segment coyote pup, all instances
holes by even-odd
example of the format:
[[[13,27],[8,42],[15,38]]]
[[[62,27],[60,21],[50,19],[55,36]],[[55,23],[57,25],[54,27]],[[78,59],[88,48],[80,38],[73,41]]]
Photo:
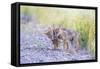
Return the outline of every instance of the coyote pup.
[[[61,42],[59,41],[62,40],[63,42],[63,46],[64,50],[68,50],[70,46],[69,44],[73,44],[72,43],[76,44],[75,47],[76,45],[76,49],[77,51],[80,47],[80,43],[79,38],[80,40],[80,35],[74,31],[63,28],[60,26],[57,27],[53,25],[49,27],[47,32],[45,34],[48,36],[49,40],[50,38],[54,46],[54,49],[57,49],[59,46]]]

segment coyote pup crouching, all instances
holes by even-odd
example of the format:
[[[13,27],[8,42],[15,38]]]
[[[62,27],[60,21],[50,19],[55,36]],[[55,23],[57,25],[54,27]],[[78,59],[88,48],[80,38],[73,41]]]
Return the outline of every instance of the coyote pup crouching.
[[[57,49],[59,46],[61,42],[61,39],[63,43],[63,47],[66,52],[69,48],[70,46],[71,43],[71,45],[74,44],[75,44],[75,48],[77,51],[80,47],[80,34],[74,31],[63,28],[61,26],[57,27],[56,28],[53,24],[51,28],[51,26],[49,27],[47,32],[45,33],[52,42],[54,46],[54,49]]]

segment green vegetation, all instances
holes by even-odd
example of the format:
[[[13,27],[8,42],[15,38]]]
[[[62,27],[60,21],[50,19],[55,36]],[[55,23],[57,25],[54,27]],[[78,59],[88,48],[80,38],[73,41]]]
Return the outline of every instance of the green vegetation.
[[[52,24],[56,24],[63,25],[63,27],[70,28],[75,30],[79,32],[80,32],[82,41],[81,42],[81,46],[86,48],[92,53],[95,55],[95,10],[80,9],[76,9],[68,8],[69,9],[65,8],[56,8],[48,7],[50,8],[46,7],[41,7],[21,6],[21,13],[26,13],[30,15],[34,15],[37,16],[38,20],[39,20],[40,24],[44,25],[44,26]]]

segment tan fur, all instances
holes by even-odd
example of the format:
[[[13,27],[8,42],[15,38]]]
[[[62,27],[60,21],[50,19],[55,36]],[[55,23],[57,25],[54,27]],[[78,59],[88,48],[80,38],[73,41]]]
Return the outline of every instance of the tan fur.
[[[62,26],[56,27],[53,25],[51,28],[50,26],[48,30],[45,34],[49,37],[47,38],[50,38],[53,43],[54,47],[54,49],[57,49],[58,48],[60,44],[60,40],[64,41],[63,42],[63,46],[64,50],[68,50],[69,48],[69,44],[71,41],[69,40],[73,40],[74,43],[76,43],[76,49],[77,51],[80,47],[80,35],[74,32],[72,32],[68,30],[65,30],[67,29],[60,27]]]

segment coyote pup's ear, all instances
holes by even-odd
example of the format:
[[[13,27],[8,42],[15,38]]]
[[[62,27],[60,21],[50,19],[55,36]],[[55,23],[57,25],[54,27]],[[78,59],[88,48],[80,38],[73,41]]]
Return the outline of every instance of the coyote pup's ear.
[[[45,32],[43,33],[47,35],[52,31],[52,29],[50,25]]]
[[[60,24],[58,26],[59,29],[63,28],[63,26],[64,25]]]

